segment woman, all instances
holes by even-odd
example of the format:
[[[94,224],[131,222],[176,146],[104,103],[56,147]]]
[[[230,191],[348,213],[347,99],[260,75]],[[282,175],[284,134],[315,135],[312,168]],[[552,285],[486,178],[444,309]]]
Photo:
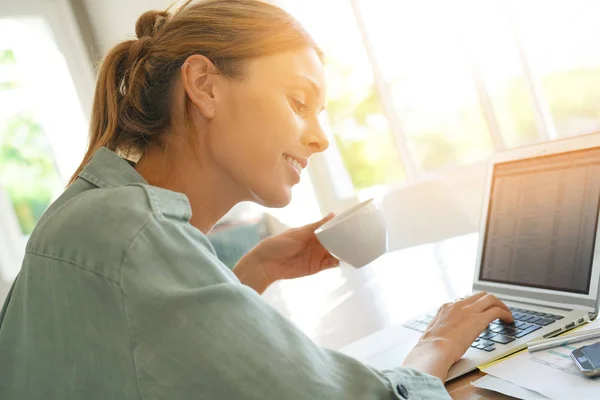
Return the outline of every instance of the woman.
[[[336,260],[317,243],[313,230],[328,219],[267,239],[239,261],[232,273],[218,260],[205,234],[237,202],[249,200],[271,207],[285,206],[311,155],[325,150],[329,144],[316,118],[324,105],[324,75],[321,52],[295,20],[279,8],[255,0],[217,0],[186,4],[177,13],[146,12],[136,24],[137,39],[120,43],[108,53],[98,73],[88,153],[64,194],[48,209],[31,236],[21,273],[14,284],[0,316],[0,399],[330,399],[449,398],[442,384],[449,369],[491,320],[512,318],[505,306],[492,296],[481,294],[444,306],[403,365],[392,371],[376,371],[342,354],[320,348],[262,300],[260,294],[276,279],[305,276],[336,265]]]

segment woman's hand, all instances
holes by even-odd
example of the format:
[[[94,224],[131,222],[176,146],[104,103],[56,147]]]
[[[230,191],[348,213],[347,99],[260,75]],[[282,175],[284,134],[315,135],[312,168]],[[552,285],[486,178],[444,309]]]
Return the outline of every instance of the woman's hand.
[[[480,333],[495,319],[500,319],[508,323],[513,322],[512,314],[508,307],[493,295],[481,292],[461,300],[443,305],[427,328],[416,346],[408,355],[403,364],[405,366],[414,368],[438,377],[444,382],[451,366],[460,359]]]
[[[328,252],[319,242],[314,232],[319,227],[335,216],[330,214],[319,221],[301,227],[288,230],[281,234],[267,238],[262,241],[239,261],[233,270],[242,283],[254,288],[257,292],[262,293],[272,283],[281,279],[291,279],[311,275],[326,269],[338,266],[340,262]]]

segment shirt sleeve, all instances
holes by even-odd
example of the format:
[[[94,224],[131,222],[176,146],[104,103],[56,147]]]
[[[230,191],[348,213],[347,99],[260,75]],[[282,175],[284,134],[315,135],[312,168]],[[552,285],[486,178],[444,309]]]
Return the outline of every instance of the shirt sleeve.
[[[321,348],[268,304],[254,291],[232,278],[228,269],[220,264],[208,247],[198,246],[206,238],[195,238],[180,229],[150,226],[142,232],[132,244],[123,265],[121,282],[124,295],[124,310],[129,324],[133,359],[137,370],[139,391],[142,399],[419,399],[450,399],[440,379],[410,369],[402,368],[383,372],[375,370],[341,353]]]

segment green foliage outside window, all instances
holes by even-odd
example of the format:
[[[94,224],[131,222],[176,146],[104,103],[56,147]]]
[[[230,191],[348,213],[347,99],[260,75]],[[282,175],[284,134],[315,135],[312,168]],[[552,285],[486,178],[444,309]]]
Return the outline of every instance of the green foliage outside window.
[[[0,126],[0,184],[7,193],[13,205],[23,234],[30,234],[38,220],[53,199],[61,184],[54,163],[50,146],[41,126],[36,121],[32,112],[24,111],[8,117]],[[13,69],[18,68],[14,53],[11,49],[0,50],[0,66]],[[0,80],[0,91],[4,95],[11,95],[11,90],[19,88],[19,82],[12,79]]]
[[[46,137],[41,127],[34,119],[31,113],[20,113],[9,119],[5,126],[0,127],[0,183],[7,192],[10,199],[13,203],[23,234],[30,234],[38,220],[53,199],[56,191],[60,186],[60,180],[55,167],[50,147]]]
[[[372,86],[367,93],[347,93],[328,102],[328,113],[335,139],[345,165],[357,190],[401,180],[405,177],[389,128],[386,124],[374,124],[370,122],[371,117],[384,118],[375,90]],[[542,86],[559,136],[569,136],[574,134],[589,133],[600,129],[600,68],[591,68],[559,72],[542,77]],[[481,112],[479,103],[464,106],[457,117],[459,124],[465,128],[460,137],[452,137],[442,129],[423,131],[411,137],[410,150],[418,165],[425,171],[434,171],[445,166],[470,163],[469,155],[482,146],[476,140],[489,140],[487,127],[474,120],[473,116]],[[515,78],[507,84],[503,93],[495,94],[495,107],[506,106],[498,116],[512,119],[508,127],[501,132],[510,147],[537,142],[539,138],[528,89],[521,78]]]

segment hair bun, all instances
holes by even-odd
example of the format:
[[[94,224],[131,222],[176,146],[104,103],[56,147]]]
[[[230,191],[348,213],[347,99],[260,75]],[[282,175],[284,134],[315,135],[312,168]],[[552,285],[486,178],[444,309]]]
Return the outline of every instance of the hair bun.
[[[160,11],[152,10],[146,12],[139,17],[136,23],[135,30],[136,35],[138,39],[145,37],[153,37],[159,31],[170,16],[170,14],[166,11]]]

